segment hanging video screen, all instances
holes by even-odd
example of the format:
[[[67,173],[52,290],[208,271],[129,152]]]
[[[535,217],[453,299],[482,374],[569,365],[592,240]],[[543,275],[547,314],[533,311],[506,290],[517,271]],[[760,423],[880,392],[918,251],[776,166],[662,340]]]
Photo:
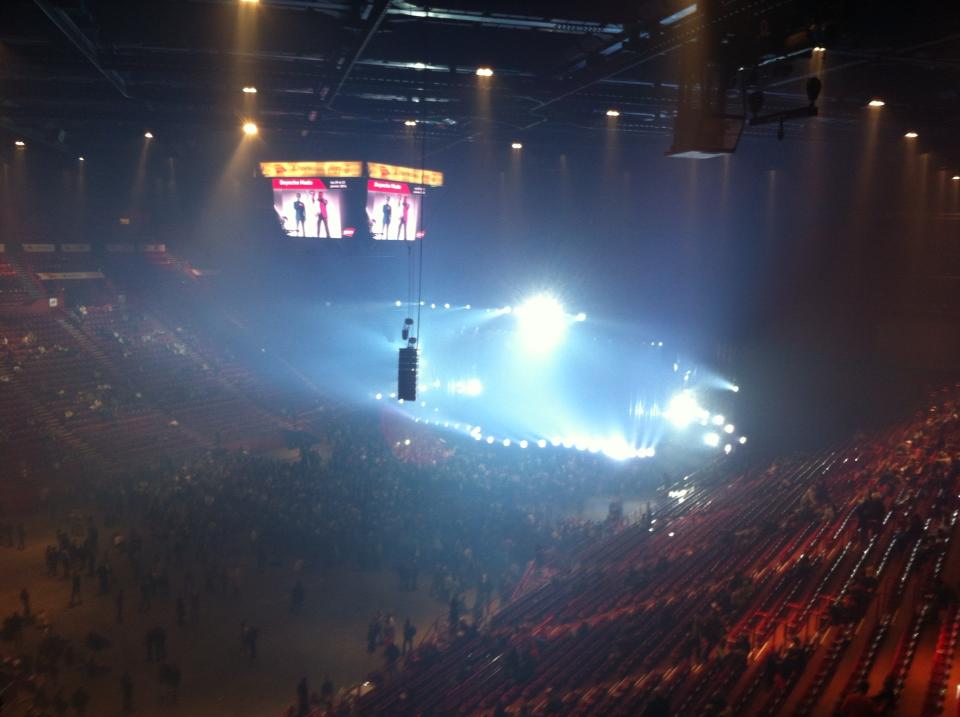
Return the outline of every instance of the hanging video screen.
[[[423,187],[402,182],[373,179],[368,181],[366,212],[371,236],[376,240],[405,241],[413,241],[424,236],[420,221],[422,209],[422,203],[425,191]]]
[[[353,236],[355,229],[348,219],[346,196],[349,186],[346,179],[314,178],[273,178],[274,207],[285,235],[292,237],[335,239]]]
[[[355,179],[362,176],[362,163],[358,161],[321,161],[287,162],[260,162],[261,176],[271,179],[274,198],[274,208],[280,225],[285,236],[321,239],[338,239],[354,236],[359,208],[350,203],[350,190]],[[364,201],[358,191],[356,201]]]

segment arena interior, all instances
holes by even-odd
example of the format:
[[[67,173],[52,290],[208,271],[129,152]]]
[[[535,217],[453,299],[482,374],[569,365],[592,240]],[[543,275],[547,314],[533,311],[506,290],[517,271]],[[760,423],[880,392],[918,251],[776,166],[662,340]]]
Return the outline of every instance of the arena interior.
[[[960,546],[960,14],[953,2],[846,0],[638,0],[627,2],[420,0],[4,0],[0,5],[0,714],[4,717],[568,717],[960,716]]]

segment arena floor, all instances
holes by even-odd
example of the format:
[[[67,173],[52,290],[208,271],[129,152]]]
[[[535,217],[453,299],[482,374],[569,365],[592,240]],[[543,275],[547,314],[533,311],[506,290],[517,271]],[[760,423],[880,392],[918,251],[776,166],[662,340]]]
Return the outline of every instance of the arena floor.
[[[87,715],[122,715],[120,679],[125,668],[133,679],[135,713],[143,717],[172,714],[235,717],[261,717],[280,714],[295,698],[295,687],[300,678],[306,676],[311,690],[317,690],[328,675],[337,689],[360,682],[369,672],[382,666],[382,656],[366,652],[366,627],[377,610],[392,611],[401,623],[408,615],[419,628],[419,638],[446,608],[428,595],[429,579],[421,580],[418,592],[400,592],[395,575],[387,570],[367,573],[351,569],[305,575],[306,601],[301,615],[289,614],[289,595],[295,580],[291,568],[268,567],[262,576],[251,571],[241,576],[239,598],[220,600],[202,593],[198,624],[177,628],[174,598],[155,599],[149,611],[138,612],[139,597],[126,560],[114,560],[115,577],[125,589],[124,623],[116,624],[114,595],[97,596],[96,578],[83,578],[82,605],[69,608],[70,580],[46,576],[44,547],[55,540],[55,526],[48,518],[28,522],[26,550],[0,548],[0,615],[6,616],[20,608],[19,593],[24,586],[30,592],[32,612],[47,619],[56,632],[81,645],[92,630],[106,637],[113,643],[95,657],[108,670],[96,678],[82,679],[80,666],[61,674],[60,682],[67,699],[82,681],[92,696]],[[158,679],[156,663],[146,661],[145,631],[159,624],[167,627],[167,658],[181,669],[182,681],[175,710],[171,710]],[[255,662],[240,652],[240,621],[259,628],[258,657]],[[32,626],[24,632],[24,647],[33,648],[41,633]],[[8,714],[20,717],[28,705],[12,702]]]

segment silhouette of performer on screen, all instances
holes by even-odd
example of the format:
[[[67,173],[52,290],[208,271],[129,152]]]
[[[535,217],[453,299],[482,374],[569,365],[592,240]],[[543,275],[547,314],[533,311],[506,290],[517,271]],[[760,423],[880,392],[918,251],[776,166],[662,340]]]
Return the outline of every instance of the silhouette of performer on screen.
[[[295,231],[299,233],[301,236],[305,236],[305,231],[306,209],[305,205],[301,199],[301,194],[296,192],[296,198],[293,204],[295,215]]]
[[[320,228],[322,223],[324,229],[325,238],[331,238],[328,222],[328,200],[324,198],[323,191],[317,193],[318,212],[317,215],[317,237],[320,238]]]
[[[389,203],[389,197],[384,203],[382,209],[383,220],[382,227],[382,235],[384,239],[389,239],[389,231],[392,213],[392,208]]]
[[[402,198],[401,211],[401,216],[398,225],[397,239],[399,240],[402,231],[404,241],[407,241],[407,229],[410,203],[406,197]]]

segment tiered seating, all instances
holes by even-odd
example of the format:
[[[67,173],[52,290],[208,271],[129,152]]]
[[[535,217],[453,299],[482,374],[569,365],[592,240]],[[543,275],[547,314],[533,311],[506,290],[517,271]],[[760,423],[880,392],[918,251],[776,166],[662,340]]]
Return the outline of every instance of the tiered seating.
[[[17,306],[25,304],[38,295],[35,288],[31,286],[29,281],[23,274],[15,263],[12,257],[5,253],[0,253],[0,306]]]
[[[101,253],[53,251],[0,254],[0,303],[16,307],[0,320],[0,336],[11,336],[11,345],[5,349],[6,366],[0,373],[8,383],[0,386],[0,392],[10,395],[0,412],[0,449],[6,446],[9,458],[42,456],[41,446],[73,451],[98,461],[99,469],[177,458],[212,446],[270,448],[282,446],[284,429],[313,430],[312,420],[320,414],[319,394],[292,370],[252,346],[254,339],[201,296],[204,287],[181,261],[165,253]],[[62,289],[66,292],[66,307],[40,316],[19,306]],[[36,272],[106,271],[107,280],[38,281]]]
[[[916,636],[931,608],[927,597],[916,607],[918,618],[906,626],[891,618],[905,595],[930,594],[928,586],[942,571],[949,541],[938,537],[931,568],[917,571],[934,538],[930,519],[918,525],[916,515],[934,514],[957,504],[957,488],[934,462],[939,446],[960,440],[960,427],[951,417],[952,399],[946,398],[951,408],[918,419],[856,447],[839,450],[791,466],[695,483],[693,494],[655,518],[589,543],[528,572],[529,590],[519,592],[478,637],[446,647],[426,670],[419,662],[396,681],[359,700],[361,715],[390,715],[405,691],[404,711],[486,715],[499,704],[515,715],[525,703],[536,714],[640,714],[653,699],[669,701],[672,714],[702,715],[719,710],[718,699],[737,715],[831,713],[873,668],[885,643],[902,639],[891,673],[906,674],[916,650]],[[927,702],[933,705],[942,681],[931,681]],[[952,646],[953,631],[941,630],[940,644]],[[944,656],[938,675],[946,680],[951,662]],[[539,569],[549,578],[533,580]]]
[[[112,281],[136,294],[147,297],[146,304],[163,307],[162,316],[167,326],[177,328],[178,332],[209,365],[218,364],[221,378],[232,385],[248,399],[271,413],[279,413],[288,422],[306,431],[317,416],[320,398],[318,390],[275,354],[262,352],[256,336],[210,294],[206,277],[197,277],[191,271],[189,265],[166,252],[105,254],[102,260]],[[231,360],[221,361],[223,356],[229,356]]]
[[[101,345],[107,359],[122,371],[133,376],[142,393],[179,424],[189,427],[212,442],[224,445],[242,445],[276,436],[280,425],[276,419],[258,408],[230,382],[230,378],[246,374],[234,364],[210,353],[199,353],[190,334],[177,327],[171,328],[154,317],[131,308],[121,311],[91,312],[83,319],[82,328],[85,336]]]
[[[53,315],[7,320],[5,330],[19,338],[11,347],[13,357],[20,369],[11,376],[14,385],[31,398],[33,403],[48,419],[47,425],[114,462],[127,464],[159,455],[173,457],[198,446],[196,441],[173,425],[142,396],[131,382],[98,359],[95,353],[80,343],[64,315]]]

